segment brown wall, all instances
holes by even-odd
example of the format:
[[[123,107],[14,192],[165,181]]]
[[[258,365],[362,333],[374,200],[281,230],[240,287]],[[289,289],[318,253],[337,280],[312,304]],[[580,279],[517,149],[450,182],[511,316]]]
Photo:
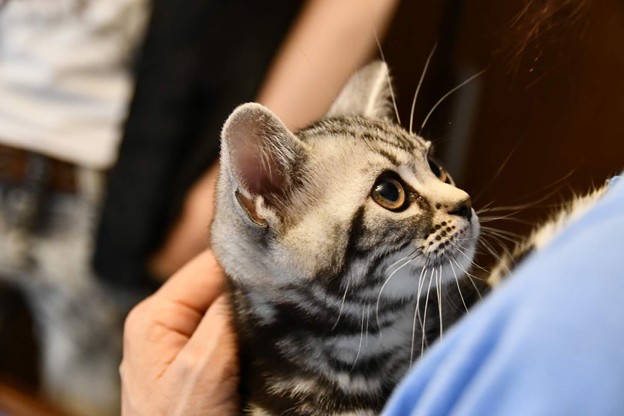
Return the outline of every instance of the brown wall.
[[[568,197],[573,189],[580,191],[588,189],[593,184],[602,184],[606,178],[624,168],[624,2],[620,0],[595,0],[587,11],[573,21],[565,19],[565,13],[559,15],[536,45],[517,56],[517,27],[511,23],[524,6],[524,0],[418,1],[404,0],[384,46],[387,60],[394,72],[403,124],[408,116],[411,97],[426,57],[437,37],[439,41],[436,60],[425,82],[427,87],[415,114],[419,121],[437,99],[472,73],[487,68],[485,73],[442,105],[422,134],[434,142],[461,185],[473,195],[479,194],[475,205],[480,208],[491,201],[496,206],[532,203],[515,216],[532,221],[544,215],[544,210]],[[516,225],[500,223],[496,227],[517,230]],[[461,161],[453,153],[454,148],[459,150]],[[506,158],[509,162],[497,173]]]

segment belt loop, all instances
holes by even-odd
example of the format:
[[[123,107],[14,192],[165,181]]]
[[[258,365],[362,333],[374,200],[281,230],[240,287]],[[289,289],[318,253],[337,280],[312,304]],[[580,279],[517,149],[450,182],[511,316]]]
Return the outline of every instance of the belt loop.
[[[84,199],[97,206],[99,205],[103,196],[105,181],[104,172],[97,169],[75,166],[76,185],[77,191]]]

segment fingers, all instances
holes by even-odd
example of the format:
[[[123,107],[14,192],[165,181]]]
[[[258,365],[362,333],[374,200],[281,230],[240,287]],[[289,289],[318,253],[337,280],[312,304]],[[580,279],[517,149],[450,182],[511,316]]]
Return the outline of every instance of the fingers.
[[[130,313],[126,321],[124,331],[124,361],[132,361],[132,366],[147,369],[157,374],[169,363],[185,345],[194,332],[209,307],[225,289],[225,281],[223,272],[210,251],[205,251],[177,273],[158,291],[135,307]]]
[[[231,327],[230,308],[225,290],[226,283],[223,271],[209,250],[196,258],[172,277],[160,290],[133,309],[126,322],[124,337],[124,356],[120,369],[122,384],[122,415],[127,416],[151,414],[216,415],[238,415],[238,359],[235,333]]]
[[[195,332],[184,347],[176,357],[168,370],[168,375],[177,380],[192,380],[192,383],[185,383],[180,386],[180,397],[188,398],[187,401],[196,401],[199,396],[205,405],[205,415],[214,415],[239,414],[236,410],[238,386],[238,351],[235,334],[231,324],[231,308],[228,302],[227,295],[220,295],[209,308],[199,324]]]
[[[184,349],[184,353],[194,357],[205,357],[207,351],[214,351],[214,354],[220,357],[221,362],[225,362],[234,359],[236,355],[236,337],[232,322],[232,313],[227,294],[223,294],[217,298],[210,307],[192,335]]]
[[[202,315],[215,300],[225,290],[225,277],[221,267],[210,250],[206,250],[191,261],[171,277],[151,298],[156,302],[171,302],[185,306],[196,311]]]

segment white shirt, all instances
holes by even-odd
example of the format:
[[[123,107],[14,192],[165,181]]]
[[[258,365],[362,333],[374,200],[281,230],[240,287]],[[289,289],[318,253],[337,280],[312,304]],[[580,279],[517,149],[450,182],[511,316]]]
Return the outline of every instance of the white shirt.
[[[142,37],[148,11],[147,0],[10,0],[0,11],[0,143],[38,152],[84,166],[101,169],[109,167],[116,159],[122,125],[125,119],[133,88],[130,61]]]

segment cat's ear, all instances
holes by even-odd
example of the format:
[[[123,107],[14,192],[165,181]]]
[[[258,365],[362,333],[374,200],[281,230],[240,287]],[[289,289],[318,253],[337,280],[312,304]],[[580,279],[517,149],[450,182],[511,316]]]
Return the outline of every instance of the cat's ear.
[[[286,193],[293,183],[293,174],[296,163],[305,155],[304,144],[284,125],[282,121],[267,108],[259,104],[253,103],[240,105],[229,117],[222,130],[222,152],[221,163],[231,174],[236,183],[239,201],[248,210],[253,207],[245,205],[250,203],[254,204],[257,196],[268,198],[281,196]]]
[[[385,62],[379,61],[375,61],[360,70],[352,76],[331,107],[326,117],[334,117],[348,115],[360,115],[371,118],[383,119],[392,117],[391,90],[389,71],[388,67]]]

